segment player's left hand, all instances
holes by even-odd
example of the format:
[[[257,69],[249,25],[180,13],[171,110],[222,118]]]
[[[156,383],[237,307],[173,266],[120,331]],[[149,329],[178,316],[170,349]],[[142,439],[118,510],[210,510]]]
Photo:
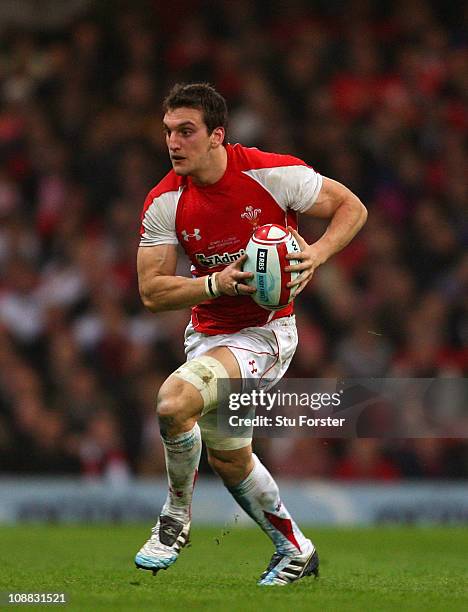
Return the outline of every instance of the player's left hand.
[[[309,245],[300,235],[296,230],[291,227],[286,228],[290,231],[298,243],[301,250],[300,253],[290,253],[285,256],[289,260],[293,259],[301,262],[284,268],[285,272],[300,272],[299,276],[293,281],[288,283],[286,287],[293,287],[297,286],[295,296],[299,295],[311,279],[315,270],[320,264],[321,262],[318,256],[318,253],[313,244]]]
[[[256,292],[256,288],[246,283],[247,279],[252,279],[254,275],[250,272],[244,272],[242,268],[248,256],[244,254],[234,262],[227,266],[217,274],[216,280],[218,289],[221,295],[240,296],[250,295]]]

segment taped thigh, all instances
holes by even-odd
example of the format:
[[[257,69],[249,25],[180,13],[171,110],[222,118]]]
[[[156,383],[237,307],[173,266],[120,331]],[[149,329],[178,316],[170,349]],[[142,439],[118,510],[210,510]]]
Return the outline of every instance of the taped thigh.
[[[219,360],[207,355],[202,355],[184,363],[172,374],[192,384],[200,393],[203,399],[203,405],[202,416],[217,407],[218,401],[229,393],[229,376],[224,366]]]

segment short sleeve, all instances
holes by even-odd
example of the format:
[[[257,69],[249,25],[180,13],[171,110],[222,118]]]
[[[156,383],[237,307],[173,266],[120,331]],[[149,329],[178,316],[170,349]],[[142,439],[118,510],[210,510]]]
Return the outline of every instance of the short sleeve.
[[[312,168],[304,164],[302,165],[287,165],[244,171],[248,175],[264,187],[281,207],[284,210],[291,209],[297,212],[302,213],[309,209],[315,202],[321,189],[323,180],[322,176]]]
[[[142,223],[140,233],[140,246],[154,246],[162,244],[178,244],[175,226],[175,221],[177,205],[179,194],[177,191],[167,192],[155,197],[148,196],[142,216]]]

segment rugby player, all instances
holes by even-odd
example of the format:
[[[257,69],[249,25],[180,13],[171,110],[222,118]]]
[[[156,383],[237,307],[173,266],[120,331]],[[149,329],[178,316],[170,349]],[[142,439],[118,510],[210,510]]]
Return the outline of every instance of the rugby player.
[[[186,362],[167,378],[157,393],[157,412],[165,455],[169,488],[167,498],[151,536],[134,558],[137,567],[155,572],[172,566],[188,540],[191,523],[191,504],[203,439],[206,444],[209,463],[235,499],[272,541],[275,551],[258,585],[285,585],[305,576],[318,575],[319,560],[314,544],[303,533],[282,502],[276,481],[252,451],[251,438],[225,436],[216,428],[217,380],[236,378],[261,387],[267,373],[270,386],[284,375],[296,350],[297,336],[292,303],[279,311],[262,310],[250,297],[256,289],[245,283],[252,275],[243,271],[244,250],[255,228],[270,222],[290,227],[300,245],[299,263],[285,268],[301,272],[295,282],[298,295],[310,280],[316,268],[346,246],[364,224],[368,213],[358,197],[341,183],[322,176],[298,157],[264,152],[227,142],[227,108],[224,98],[207,83],[176,84],[163,103],[163,124],[172,169],[149,193],[144,204],[137,262],[140,293],[144,306],[154,313],[191,307],[191,318],[185,333]],[[297,215],[302,214],[329,220],[325,234],[310,246],[297,232]],[[181,245],[192,263],[192,278],[176,276],[177,245]]]

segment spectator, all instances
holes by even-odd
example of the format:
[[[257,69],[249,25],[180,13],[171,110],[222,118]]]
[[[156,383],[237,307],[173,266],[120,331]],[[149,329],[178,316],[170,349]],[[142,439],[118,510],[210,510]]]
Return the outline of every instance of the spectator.
[[[364,201],[370,212],[366,232],[316,274],[298,301],[300,346],[289,373],[298,377],[464,376],[467,370],[467,268],[466,175],[466,47],[461,34],[462,8],[424,0],[390,3],[294,3],[285,7],[279,3],[186,1],[168,9],[158,2],[123,3],[102,17],[98,7],[52,31],[3,30],[0,62],[0,461],[10,472],[76,473],[125,481],[129,473],[160,473],[163,463],[152,440],[158,435],[152,398],[159,382],[183,360],[183,348],[173,342],[185,326],[184,312],[155,317],[143,312],[136,285],[137,212],[152,184],[168,170],[159,106],[169,86],[178,80],[211,79],[231,103],[231,139],[272,150],[292,152],[351,187]],[[282,475],[372,479],[468,477],[468,444],[438,439],[390,445],[364,439],[345,442],[290,439],[266,441],[259,450],[273,469],[282,469]],[[182,11],[179,27],[166,30],[167,11]],[[318,224],[305,222],[301,230],[310,241],[321,232]]]

